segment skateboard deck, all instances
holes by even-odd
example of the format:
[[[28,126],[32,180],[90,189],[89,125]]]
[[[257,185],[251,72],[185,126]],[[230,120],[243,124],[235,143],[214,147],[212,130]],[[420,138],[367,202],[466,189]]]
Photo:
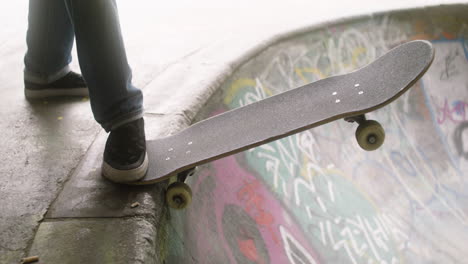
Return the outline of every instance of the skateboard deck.
[[[196,123],[175,135],[147,142],[147,147],[149,159],[149,169],[145,177],[141,180],[129,184],[153,184],[205,163],[230,155],[339,119],[358,116],[382,107],[392,102],[409,89],[425,72],[429,68],[434,56],[434,51],[430,42],[417,40],[403,44],[393,49],[365,67],[350,73],[324,79],[278,94],[257,102],[232,110]]]

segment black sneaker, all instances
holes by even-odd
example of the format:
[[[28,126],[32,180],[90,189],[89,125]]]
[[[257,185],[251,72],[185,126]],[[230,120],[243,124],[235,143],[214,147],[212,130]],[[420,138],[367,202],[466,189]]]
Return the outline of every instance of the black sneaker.
[[[122,183],[136,181],[144,177],[148,168],[148,159],[146,151],[146,144],[144,128],[144,122],[143,117],[139,119],[125,124],[111,131],[106,143],[102,168],[102,175],[106,178],[114,182]]]
[[[80,74],[70,71],[67,75],[51,83],[47,84],[39,84],[24,80],[25,88],[25,97],[28,99],[38,99],[51,97],[64,96],[88,96],[88,89],[84,79]]]

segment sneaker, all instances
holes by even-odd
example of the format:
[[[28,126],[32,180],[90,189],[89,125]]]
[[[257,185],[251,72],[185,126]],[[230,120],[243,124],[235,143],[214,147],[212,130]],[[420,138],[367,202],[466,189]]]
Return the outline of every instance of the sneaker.
[[[88,89],[84,79],[80,74],[70,71],[67,75],[51,83],[45,84],[39,84],[24,80],[25,88],[25,97],[28,99],[37,99],[60,96],[88,96]]]
[[[144,122],[143,117],[139,119],[125,124],[111,131],[106,143],[102,168],[102,175],[109,180],[114,182],[121,183],[136,181],[144,177],[148,168],[148,159],[146,151],[146,144],[144,128]]]

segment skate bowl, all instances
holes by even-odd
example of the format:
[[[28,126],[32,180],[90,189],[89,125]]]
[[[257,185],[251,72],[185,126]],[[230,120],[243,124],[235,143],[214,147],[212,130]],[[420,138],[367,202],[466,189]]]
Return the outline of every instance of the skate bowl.
[[[369,114],[368,118],[378,120],[386,130],[386,141],[380,149],[370,152],[360,149],[354,135],[357,125],[341,121],[337,121],[201,166],[194,177],[187,179],[194,193],[191,207],[183,211],[170,211],[170,239],[166,239],[167,263],[435,263],[463,263],[468,255],[468,130],[468,5],[451,5],[380,13],[322,24],[288,34],[248,58],[222,82],[195,118],[194,122],[265,98],[272,95],[324,78],[353,71],[371,62],[390,49],[402,43],[417,39],[429,40],[434,46],[436,53],[432,66],[414,87],[392,104]]]

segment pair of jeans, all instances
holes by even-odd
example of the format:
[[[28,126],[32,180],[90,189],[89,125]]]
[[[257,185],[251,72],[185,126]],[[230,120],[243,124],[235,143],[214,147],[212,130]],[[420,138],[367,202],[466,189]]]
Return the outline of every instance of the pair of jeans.
[[[24,60],[25,64],[24,77],[28,81],[42,84],[53,82],[69,73],[69,66],[74,39],[76,39],[77,53],[82,74],[88,86],[92,111],[97,122],[107,131],[121,124],[140,118],[143,114],[143,99],[142,92],[132,85],[132,73],[128,64],[119,22],[117,7],[115,0],[30,0],[29,4],[28,27],[26,42],[28,48]]]

